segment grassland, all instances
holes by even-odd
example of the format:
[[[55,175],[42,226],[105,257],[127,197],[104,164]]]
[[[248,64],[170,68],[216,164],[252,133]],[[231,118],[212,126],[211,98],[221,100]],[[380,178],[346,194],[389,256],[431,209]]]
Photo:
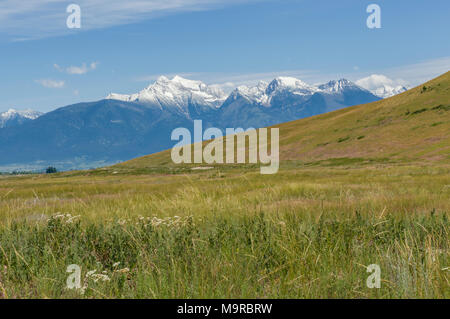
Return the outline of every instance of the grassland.
[[[26,297],[59,297],[201,298],[212,297],[337,298],[392,298],[449,298],[449,250],[450,172],[448,166],[384,166],[363,165],[359,167],[339,166],[332,167],[288,167],[268,179],[255,170],[217,170],[168,175],[64,175],[5,178],[1,181],[0,224],[0,295],[7,298]],[[87,289],[83,293],[65,289],[67,274],[66,267],[71,264],[80,264]],[[366,267],[370,264],[381,265],[382,289],[369,289],[366,285]],[[85,275],[92,270],[106,274],[111,280],[105,282]]]
[[[272,175],[261,175],[256,165],[215,166],[207,170],[192,170],[192,165],[177,166],[170,163],[169,152],[164,152],[103,169],[43,175],[0,176],[0,298],[424,298],[450,298],[449,218],[450,206],[449,119],[448,115],[449,73],[439,78],[400,96],[363,106],[358,106],[308,119],[280,125],[281,163],[279,173]],[[82,289],[70,290],[66,288],[66,267],[77,263],[82,269]],[[367,267],[376,263],[381,269],[381,288],[367,288]]]

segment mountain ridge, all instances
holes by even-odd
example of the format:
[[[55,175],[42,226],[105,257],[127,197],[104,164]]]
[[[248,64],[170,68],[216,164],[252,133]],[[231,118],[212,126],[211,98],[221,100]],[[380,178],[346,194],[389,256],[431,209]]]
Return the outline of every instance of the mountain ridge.
[[[0,128],[15,126],[20,125],[28,121],[33,120],[44,114],[44,113],[32,110],[33,109],[19,110],[18,110],[11,108],[9,110],[2,113],[0,113]]]
[[[137,93],[126,94],[111,93],[104,98],[128,102],[133,102],[152,105],[156,105],[160,107],[171,104],[180,105],[179,101],[174,99],[181,96],[186,100],[186,93],[198,98],[203,95],[204,100],[200,101],[207,105],[217,108],[221,108],[223,104],[228,98],[240,95],[246,98],[251,102],[255,102],[260,103],[265,106],[270,106],[270,97],[276,93],[280,93],[284,91],[289,91],[297,95],[312,95],[315,93],[336,93],[341,91],[346,88],[358,89],[373,94],[368,90],[346,79],[333,80],[317,86],[308,84],[299,79],[292,77],[277,77],[269,82],[259,81],[257,85],[251,86],[242,85],[235,88],[231,93],[227,95],[219,88],[215,85],[210,86],[200,81],[191,80],[175,75],[171,80],[165,76],[160,76],[156,81]],[[172,97],[172,101],[165,100]]]

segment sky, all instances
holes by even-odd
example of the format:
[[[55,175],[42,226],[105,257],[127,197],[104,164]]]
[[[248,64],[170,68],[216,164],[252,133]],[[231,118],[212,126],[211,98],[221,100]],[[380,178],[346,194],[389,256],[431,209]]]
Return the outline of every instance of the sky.
[[[126,1],[106,0],[1,0],[0,8],[0,112],[12,109],[31,109],[47,112],[66,105],[102,99],[111,92],[128,94],[140,91],[161,75],[172,76],[176,74],[210,84],[218,84],[226,90],[239,85],[251,85],[261,80],[269,81],[277,76],[294,76],[312,85],[344,77],[354,82],[373,74],[383,75],[395,84],[415,86],[450,70],[450,0],[421,1],[391,0],[332,0],[130,0]],[[80,6],[81,29],[68,29],[66,22],[70,14],[66,10],[71,3]],[[368,28],[366,21],[370,14],[365,10],[372,3],[379,5],[381,12],[381,28]]]

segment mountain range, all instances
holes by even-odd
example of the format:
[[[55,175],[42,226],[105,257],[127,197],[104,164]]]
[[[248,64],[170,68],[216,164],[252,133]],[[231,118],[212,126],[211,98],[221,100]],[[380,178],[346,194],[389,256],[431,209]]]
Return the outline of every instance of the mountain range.
[[[289,77],[279,77],[268,83],[262,81],[255,86],[240,86],[227,95],[218,87],[176,76],[171,79],[162,76],[142,91],[129,95],[111,93],[104,99],[96,102],[82,103],[62,107],[31,120],[24,120],[21,125],[5,125],[0,131],[0,169],[13,164],[41,167],[45,165],[56,165],[60,169],[85,168],[98,166],[121,161],[171,148],[175,144],[170,138],[172,130],[177,127],[192,128],[194,119],[203,119],[203,127],[234,128],[264,127],[332,111],[353,105],[362,104],[380,100],[378,96],[347,80],[343,79],[316,86],[310,85],[298,79]]]
[[[232,127],[262,127],[331,111],[344,107],[352,105],[372,102],[381,99],[368,91],[345,79],[330,82],[317,86],[310,85],[298,79],[290,77],[278,77],[269,83],[261,81],[255,86],[239,86],[227,96],[220,88],[209,86],[202,82],[189,80],[176,76],[171,80],[162,76],[153,84],[136,94],[126,95],[111,93],[106,99],[140,104],[156,110],[166,111],[189,120],[202,119],[207,125],[221,128]]]

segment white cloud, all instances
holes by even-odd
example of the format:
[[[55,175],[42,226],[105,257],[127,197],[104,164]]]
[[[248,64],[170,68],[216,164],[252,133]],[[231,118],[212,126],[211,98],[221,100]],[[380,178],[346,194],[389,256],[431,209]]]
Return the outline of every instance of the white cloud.
[[[98,62],[93,62],[89,64],[89,66],[85,63],[84,63],[80,66],[70,66],[66,68],[64,68],[58,65],[59,64],[54,64],[54,68],[61,72],[65,72],[72,75],[79,75],[84,74],[97,68]]]
[[[35,82],[40,84],[45,87],[50,88],[63,88],[66,82],[62,81],[47,79],[38,79],[40,80],[36,80]]]
[[[222,90],[227,93],[231,92],[233,90],[237,87],[239,86],[232,82],[224,82],[226,83],[215,84],[209,85],[213,88],[217,88]]]
[[[0,4],[0,32],[13,36],[15,41],[21,41],[58,35],[71,34],[77,30],[82,31],[139,22],[143,20],[177,12],[202,11],[214,9],[235,4],[253,2],[263,0],[126,0],[77,0],[76,2],[81,8],[81,29],[67,29],[66,21],[69,14],[65,11],[70,2],[66,0],[20,0],[2,0]]]
[[[356,80],[355,83],[371,91],[375,94],[384,97],[390,96],[402,92],[404,87],[411,88],[422,84],[450,70],[450,56],[448,57],[443,57],[395,67],[378,69],[375,74],[365,73],[360,72],[347,75],[351,79]]]
[[[57,68],[57,70],[62,72],[63,71],[65,70],[58,65],[59,64],[55,64],[53,65],[56,70]]]
[[[384,75],[380,74],[373,74],[369,76],[358,80],[354,83],[370,91],[374,94],[383,98],[386,98],[403,92],[407,90],[407,84],[405,80],[401,79],[397,79],[395,80],[391,79]]]
[[[373,74],[369,76],[358,80],[355,83],[360,86],[369,90],[373,90],[382,86],[392,86],[390,87],[402,86],[406,85],[406,81],[405,81],[401,79],[393,80],[384,75],[380,74]]]
[[[417,63],[386,69],[382,73],[392,78],[399,78],[407,80],[407,83],[413,86],[419,85],[436,77],[450,70],[450,56],[444,57],[422,61]]]

